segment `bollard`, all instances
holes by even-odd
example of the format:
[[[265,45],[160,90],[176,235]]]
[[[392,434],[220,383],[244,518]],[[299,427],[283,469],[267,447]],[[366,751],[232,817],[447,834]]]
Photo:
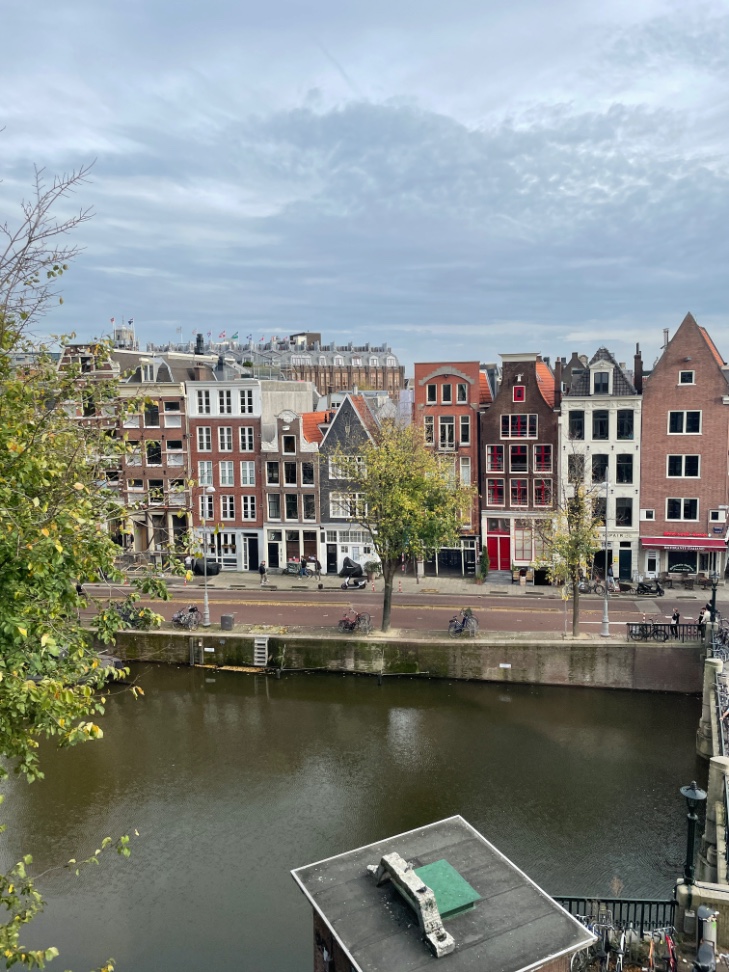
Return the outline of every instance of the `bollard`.
[[[378,686],[382,686],[383,682],[383,678],[382,673],[381,671],[379,674],[378,672]]]
[[[372,591],[374,594],[375,590],[375,584],[373,579],[372,584]]]
[[[402,582],[403,581],[399,580],[398,587],[398,593],[402,594]]]

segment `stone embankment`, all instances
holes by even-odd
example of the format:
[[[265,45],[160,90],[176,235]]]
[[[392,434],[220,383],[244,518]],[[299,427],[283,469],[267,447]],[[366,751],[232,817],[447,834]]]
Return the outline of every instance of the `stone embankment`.
[[[416,676],[512,683],[687,693],[701,693],[703,645],[695,643],[643,643],[593,637],[575,639],[526,633],[455,639],[419,636],[410,631],[392,631],[385,635],[378,633],[357,637],[321,630],[298,631],[290,628],[252,628],[246,631],[221,631],[216,627],[192,633],[166,630],[151,632],[128,632],[120,634],[116,651],[126,660],[182,664],[254,667],[254,639],[267,636],[267,667],[274,669]]]

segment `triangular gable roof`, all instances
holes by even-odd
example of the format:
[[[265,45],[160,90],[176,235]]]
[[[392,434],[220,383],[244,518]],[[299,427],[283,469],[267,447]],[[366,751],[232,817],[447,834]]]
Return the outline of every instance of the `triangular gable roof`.
[[[711,352],[720,368],[724,368],[726,364],[719,353],[712,339],[709,335],[705,328],[697,325],[699,331],[704,338]]]
[[[535,363],[535,367],[537,382],[542,396],[546,403],[550,408],[554,408],[556,389],[555,377],[548,365],[544,362],[539,360]]]
[[[352,410],[358,418],[362,426],[369,438],[372,438],[377,429],[377,424],[368,406],[364,396],[346,393],[338,409],[332,413],[331,421],[323,434],[322,442],[326,441],[332,429],[336,427],[342,414],[347,411],[345,406],[349,404]]]
[[[479,372],[479,404],[483,405],[486,404],[492,404],[493,400],[489,383],[488,378],[485,372]]]
[[[589,361],[588,368],[573,378],[569,393],[570,397],[590,395],[590,366],[602,361],[612,364],[614,370],[613,379],[613,396],[637,395],[636,388],[625,372],[620,366],[611,352],[604,347],[600,347]]]
[[[326,411],[318,411],[314,412],[301,414],[301,426],[304,439],[308,442],[322,443],[324,436],[320,426],[326,423],[329,413]]]

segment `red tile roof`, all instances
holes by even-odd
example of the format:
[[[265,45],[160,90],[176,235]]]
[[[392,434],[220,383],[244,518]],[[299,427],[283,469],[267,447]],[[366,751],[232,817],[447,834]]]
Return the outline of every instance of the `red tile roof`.
[[[364,396],[360,395],[351,395],[350,398],[353,405],[360,417],[365,428],[370,435],[374,435],[377,430],[377,423],[370,409]]]
[[[699,326],[698,329],[704,338],[719,367],[723,368],[725,364],[714,343],[705,328]]]
[[[549,407],[553,408],[555,403],[555,377],[546,363],[542,361],[536,361],[536,376],[540,391],[545,401]]]
[[[481,405],[486,404],[491,404],[493,400],[492,397],[487,375],[483,372],[479,372],[479,402]]]
[[[319,426],[326,423],[329,415],[328,411],[317,411],[319,412],[304,413],[301,417],[302,433],[307,442],[313,442],[320,443],[323,439],[323,433]]]

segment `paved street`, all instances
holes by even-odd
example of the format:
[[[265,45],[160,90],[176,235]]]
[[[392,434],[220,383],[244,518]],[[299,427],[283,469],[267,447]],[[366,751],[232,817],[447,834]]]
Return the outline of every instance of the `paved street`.
[[[411,577],[395,583],[391,626],[397,629],[427,632],[446,632],[450,618],[462,607],[471,607],[479,621],[481,632],[543,632],[560,633],[571,630],[571,602],[563,603],[558,589],[546,587],[529,587],[493,582],[478,586],[462,579],[426,578],[418,585]],[[379,626],[382,608],[382,581],[376,582],[374,594],[370,583],[365,590],[341,591],[337,578],[323,579],[324,589],[318,591],[316,581],[271,576],[269,588],[261,589],[254,575],[226,574],[210,579],[208,584],[211,621],[219,624],[221,614],[232,614],[236,624],[253,625],[263,624],[315,628],[334,627],[349,605],[371,614],[374,626]],[[710,595],[700,591],[668,591],[661,599],[619,595],[609,597],[610,629],[617,636],[625,635],[625,622],[641,620],[643,612],[659,621],[667,620],[675,606],[685,621],[693,620]],[[198,578],[187,585],[175,578],[170,583],[171,601],[149,603],[168,620],[176,610],[192,602],[203,608],[203,582]],[[599,634],[603,615],[603,599],[590,594],[581,598],[580,633]],[[89,590],[92,595],[103,596],[110,589],[105,585],[92,585]],[[113,598],[123,596],[128,587],[113,588]],[[716,606],[723,611],[721,589]]]

